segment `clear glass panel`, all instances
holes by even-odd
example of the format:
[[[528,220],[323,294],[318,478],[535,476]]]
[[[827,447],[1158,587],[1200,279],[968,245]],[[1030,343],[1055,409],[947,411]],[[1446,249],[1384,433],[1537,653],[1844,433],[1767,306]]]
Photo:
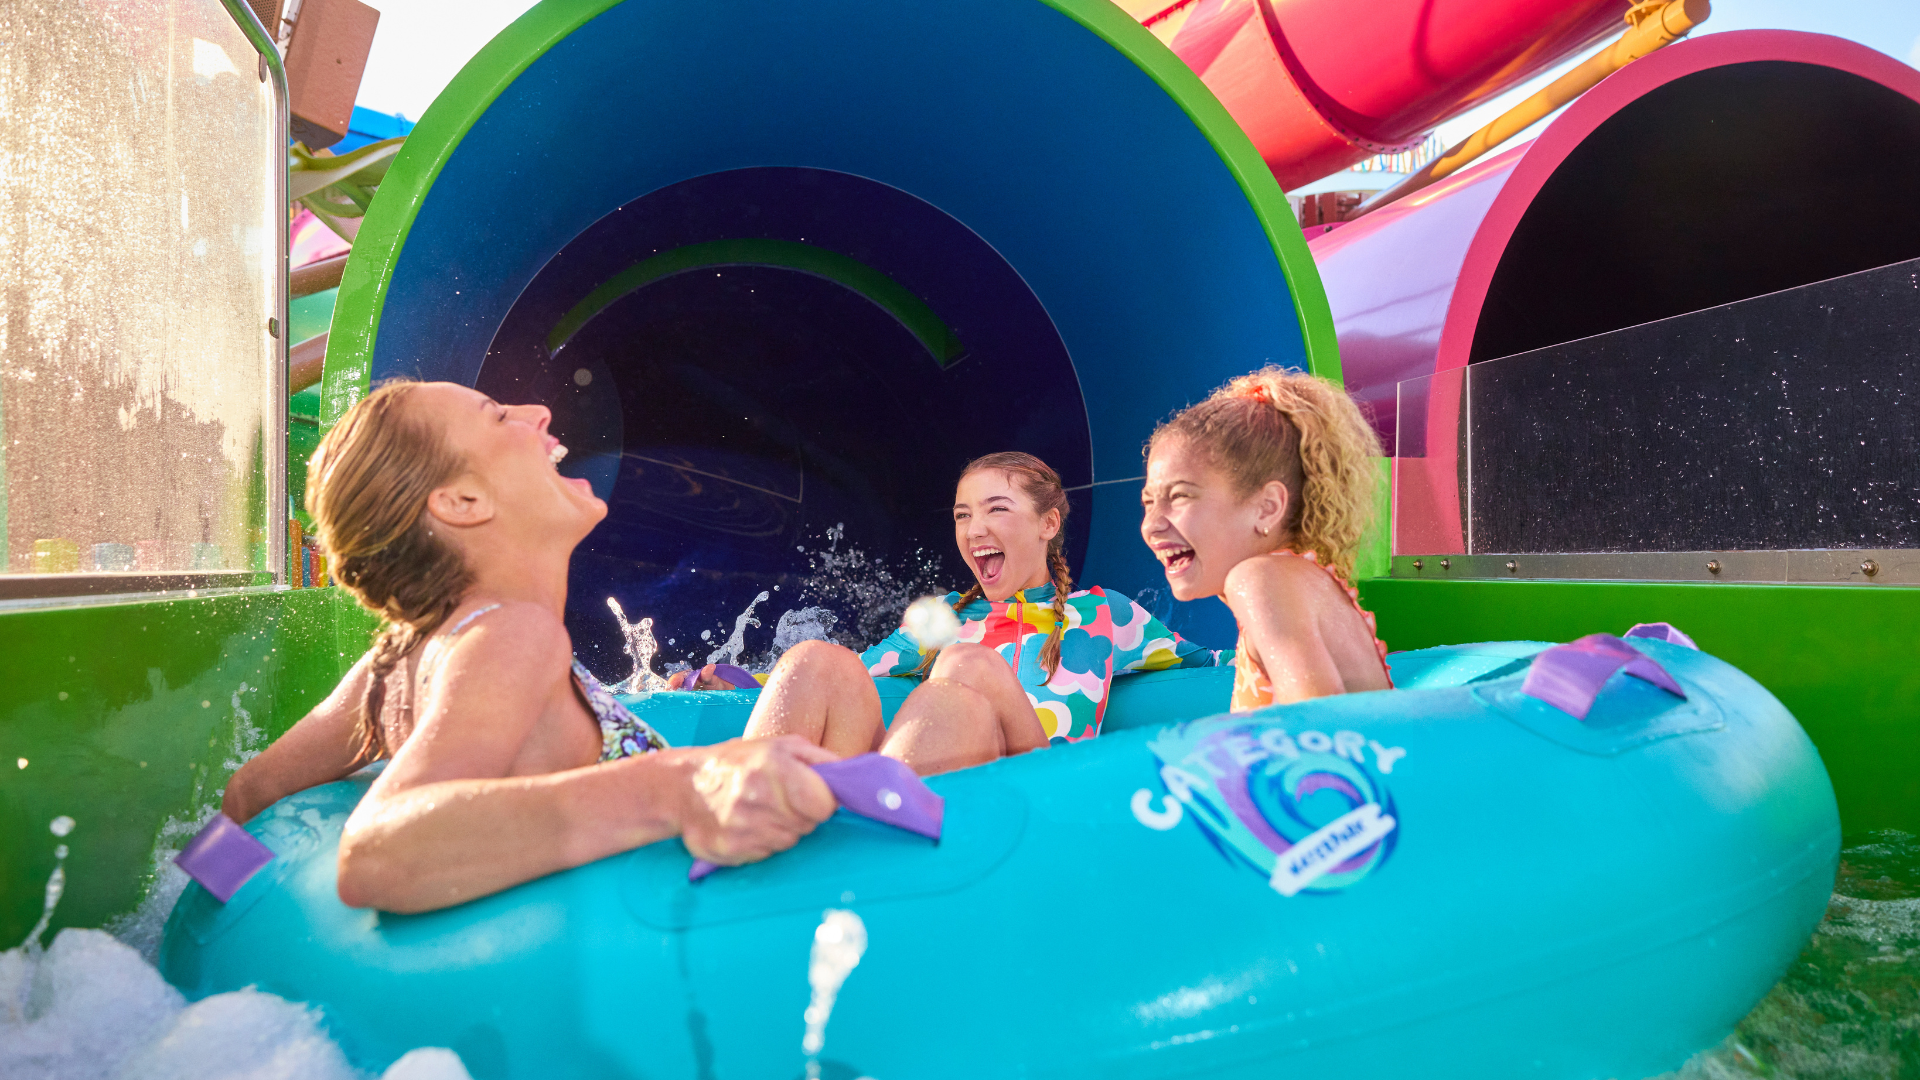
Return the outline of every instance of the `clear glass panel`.
[[[1920,322],[1920,259],[1879,268],[1402,383],[1398,394],[1399,454],[1395,461],[1395,554],[1523,554],[1896,550],[1920,548],[1920,352],[1910,328]],[[1857,560],[1834,564],[1873,577],[1880,573]]]
[[[276,172],[285,166],[274,89],[257,53],[219,0],[0,0],[0,402],[0,599],[264,583],[279,577],[271,534],[284,526],[284,509],[271,506],[281,465],[278,351],[268,325],[278,314],[279,236],[287,224]]]
[[[1465,460],[1462,423],[1467,367],[1398,383],[1396,398],[1396,455],[1393,460],[1393,554],[1460,554],[1466,552],[1462,477]]]

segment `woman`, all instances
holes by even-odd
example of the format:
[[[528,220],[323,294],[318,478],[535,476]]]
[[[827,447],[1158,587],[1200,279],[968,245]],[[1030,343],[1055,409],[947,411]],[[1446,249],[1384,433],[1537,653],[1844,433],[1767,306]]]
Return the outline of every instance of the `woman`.
[[[547,431],[549,412],[540,406],[503,406],[472,389],[444,382],[386,384],[354,406],[323,440],[309,467],[308,505],[339,582],[387,625],[327,700],[236,773],[225,792],[223,810],[242,823],[284,795],[345,776],[375,760],[389,761],[346,824],[339,855],[338,894],[351,906],[410,912],[444,907],[677,834],[694,855],[725,865],[751,861],[791,846],[834,810],[832,795],[808,765],[835,757],[801,738],[672,750],[576,664],[562,619],[570,554],[607,511],[585,480],[561,478],[555,467],[566,451]]]
[[[956,544],[977,580],[965,593],[946,597],[962,621],[959,641],[933,654],[902,629],[860,655],[828,642],[805,642],[786,652],[768,680],[746,730],[749,739],[795,734],[842,755],[877,749],[904,761],[923,775],[948,771],[1063,742],[1097,737],[1114,675],[1184,666],[1213,666],[1221,657],[1179,637],[1127,597],[1098,587],[1073,593],[1064,551],[1064,521],[1069,505],[1058,475],[1033,455],[1007,451],[971,461],[957,484],[953,513]],[[925,681],[903,703],[890,730],[884,726],[873,676],[924,675]]]

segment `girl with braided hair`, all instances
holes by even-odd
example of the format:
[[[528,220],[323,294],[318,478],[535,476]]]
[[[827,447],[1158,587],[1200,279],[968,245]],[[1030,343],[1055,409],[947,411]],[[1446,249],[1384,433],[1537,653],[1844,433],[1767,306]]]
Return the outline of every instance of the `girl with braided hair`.
[[[957,485],[954,509],[955,541],[976,579],[969,588],[945,597],[961,621],[958,642],[938,650],[924,648],[904,627],[860,655],[826,642],[804,642],[783,656],[761,695],[747,730],[748,737],[795,733],[843,755],[878,749],[926,774],[948,771],[1047,746],[1098,736],[1113,677],[1137,671],[1216,665],[1222,657],[1178,637],[1133,600],[1100,587],[1074,592],[1064,551],[1065,491],[1056,472],[1033,455],[1002,451],[969,462]],[[890,730],[884,726],[872,677],[904,675],[925,679],[901,707]]]
[[[1230,607],[1240,627],[1231,709],[1237,712],[1337,693],[1391,688],[1384,645],[1375,635],[1375,617],[1360,607],[1351,579],[1358,544],[1373,515],[1379,442],[1350,397],[1327,380],[1271,366],[1234,380],[1157,428],[1149,444],[1142,536],[1161,562],[1175,598],[1186,601],[1218,596]]]
[[[347,905],[410,912],[447,906],[677,834],[697,857],[732,865],[789,847],[834,811],[834,797],[809,766],[834,756],[797,738],[673,750],[576,662],[563,621],[571,551],[608,512],[586,481],[562,477],[555,468],[566,450],[547,430],[550,414],[541,405],[508,406],[456,383],[387,383],[354,405],[324,438],[309,467],[308,506],[341,585],[385,627],[331,695],[234,775],[223,795],[223,813],[242,823],[287,794],[344,777],[376,760],[387,764],[347,821],[339,850],[338,893]]]

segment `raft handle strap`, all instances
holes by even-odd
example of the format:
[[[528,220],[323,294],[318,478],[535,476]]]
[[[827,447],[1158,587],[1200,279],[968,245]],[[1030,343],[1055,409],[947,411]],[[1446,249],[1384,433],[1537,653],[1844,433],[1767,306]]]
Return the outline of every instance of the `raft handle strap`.
[[[1591,634],[1573,642],[1548,648],[1534,658],[1521,692],[1584,721],[1607,680],[1619,670],[1685,699],[1685,692],[1660,664],[1612,634]]]
[[[174,859],[175,863],[223,904],[275,856],[272,850],[223,813],[217,813]]]
[[[932,791],[910,767],[896,759],[870,752],[842,760],[817,764],[811,767],[824,780],[842,808],[859,815],[939,841],[944,819],[944,798]],[[717,864],[697,858],[688,872],[688,882],[697,882],[721,867]]]

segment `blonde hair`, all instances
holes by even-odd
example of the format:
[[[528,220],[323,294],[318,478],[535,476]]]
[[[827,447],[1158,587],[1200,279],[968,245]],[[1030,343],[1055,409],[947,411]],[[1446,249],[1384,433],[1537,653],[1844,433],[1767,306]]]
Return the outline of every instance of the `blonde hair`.
[[[406,407],[417,382],[398,380],[386,383],[355,404],[325,436],[310,460],[306,505],[315,522],[334,577],[361,605],[385,621],[370,651],[369,683],[356,725],[357,761],[374,761],[388,754],[384,726],[379,719],[387,677],[398,663],[457,609],[472,580],[459,551],[435,534],[426,508],[429,494],[464,471],[464,459],[448,445],[436,423]]]
[[[1008,451],[988,454],[968,462],[959,479],[977,472],[993,470],[1003,471],[1016,480],[1024,493],[1033,503],[1037,514],[1043,517],[1050,511],[1059,510],[1061,527],[1048,544],[1047,557],[1050,579],[1054,589],[1053,603],[1054,626],[1042,650],[1041,659],[1049,682],[1056,673],[1060,660],[1061,645],[1067,621],[1066,602],[1073,581],[1064,555],[1065,523],[1070,506],[1058,473],[1036,456],[1022,452]],[[958,613],[983,593],[977,579],[961,595],[953,606]],[[931,657],[920,666],[924,672],[932,663]]]
[[[1270,366],[1230,381],[1205,400],[1177,414],[1154,430],[1147,451],[1166,437],[1177,437],[1203,452],[1228,473],[1239,495],[1246,497],[1273,480],[1283,483],[1288,495],[1288,512],[1281,526],[1290,547],[1312,553],[1351,580],[1359,543],[1375,515],[1378,475],[1374,459],[1382,455],[1381,443],[1353,400],[1338,385],[1308,374]]]

